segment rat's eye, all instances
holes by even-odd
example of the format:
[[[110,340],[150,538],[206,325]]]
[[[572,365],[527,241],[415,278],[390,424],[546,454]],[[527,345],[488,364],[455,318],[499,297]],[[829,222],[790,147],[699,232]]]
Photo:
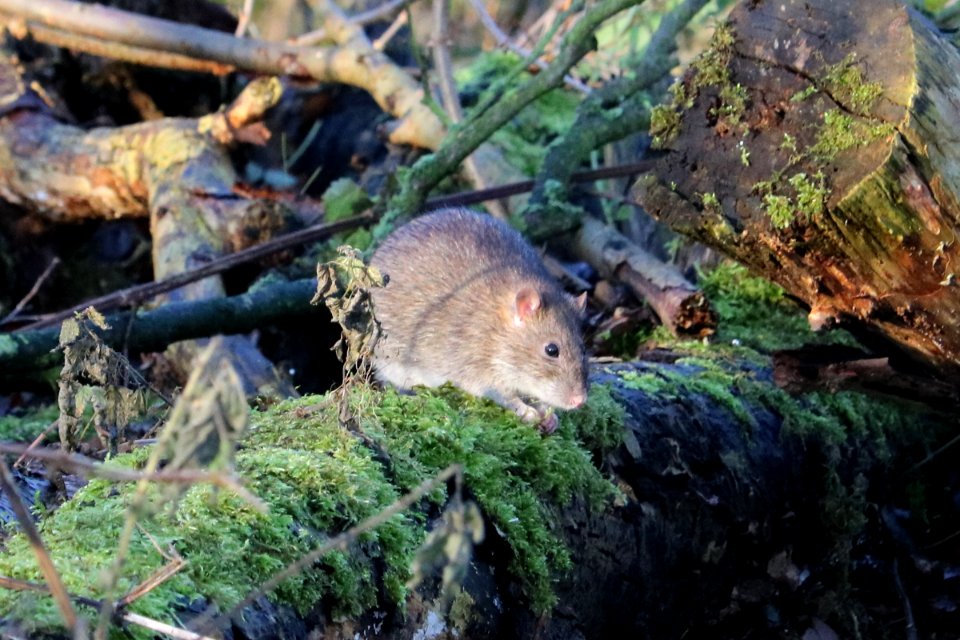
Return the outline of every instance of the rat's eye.
[[[554,343],[548,343],[544,349],[546,355],[552,358],[557,358],[559,355],[559,350],[558,346]]]

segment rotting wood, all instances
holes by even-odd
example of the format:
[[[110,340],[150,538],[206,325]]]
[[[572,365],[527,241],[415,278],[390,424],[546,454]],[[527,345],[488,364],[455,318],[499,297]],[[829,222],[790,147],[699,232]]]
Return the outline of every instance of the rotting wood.
[[[636,187],[640,202],[669,226],[716,248],[777,283],[808,305],[813,328],[836,322],[866,326],[915,359],[955,374],[960,371],[960,294],[958,282],[960,215],[960,105],[954,97],[960,89],[960,52],[911,9],[891,0],[845,3],[815,1],[743,2],[732,12],[729,25],[718,30],[712,49],[689,69],[675,91],[675,107],[655,114],[655,132],[671,153]]]

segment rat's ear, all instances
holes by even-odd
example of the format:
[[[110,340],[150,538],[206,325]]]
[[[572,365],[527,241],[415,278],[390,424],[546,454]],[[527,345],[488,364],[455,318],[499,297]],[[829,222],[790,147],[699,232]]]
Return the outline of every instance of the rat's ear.
[[[534,318],[541,308],[542,302],[540,295],[536,290],[530,287],[524,287],[517,292],[514,304],[514,324],[520,326]]]
[[[583,315],[586,309],[587,299],[587,292],[585,291],[578,296],[571,296],[571,301],[573,302],[574,306],[580,315]]]

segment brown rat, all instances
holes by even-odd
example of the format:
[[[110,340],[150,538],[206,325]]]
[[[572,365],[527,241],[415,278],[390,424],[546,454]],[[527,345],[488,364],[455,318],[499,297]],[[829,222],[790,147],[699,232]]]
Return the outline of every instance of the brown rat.
[[[416,385],[435,387],[449,382],[472,394],[488,398],[515,411],[527,422],[541,421],[541,428],[549,432],[556,428],[556,417],[546,415],[538,403],[564,409],[575,409],[585,402],[587,370],[580,325],[586,295],[576,299],[565,293],[546,270],[538,254],[514,229],[494,218],[463,209],[445,209],[418,218],[395,231],[374,254],[370,262],[389,278],[385,287],[372,290],[374,311],[383,333],[373,352],[377,378],[404,390]]]

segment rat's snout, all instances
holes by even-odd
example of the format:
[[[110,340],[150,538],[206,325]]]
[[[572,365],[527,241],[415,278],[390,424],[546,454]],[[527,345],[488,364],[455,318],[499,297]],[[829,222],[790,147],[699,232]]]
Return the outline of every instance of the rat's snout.
[[[567,398],[567,409],[576,409],[582,406],[586,400],[586,390],[578,390],[570,393]]]

